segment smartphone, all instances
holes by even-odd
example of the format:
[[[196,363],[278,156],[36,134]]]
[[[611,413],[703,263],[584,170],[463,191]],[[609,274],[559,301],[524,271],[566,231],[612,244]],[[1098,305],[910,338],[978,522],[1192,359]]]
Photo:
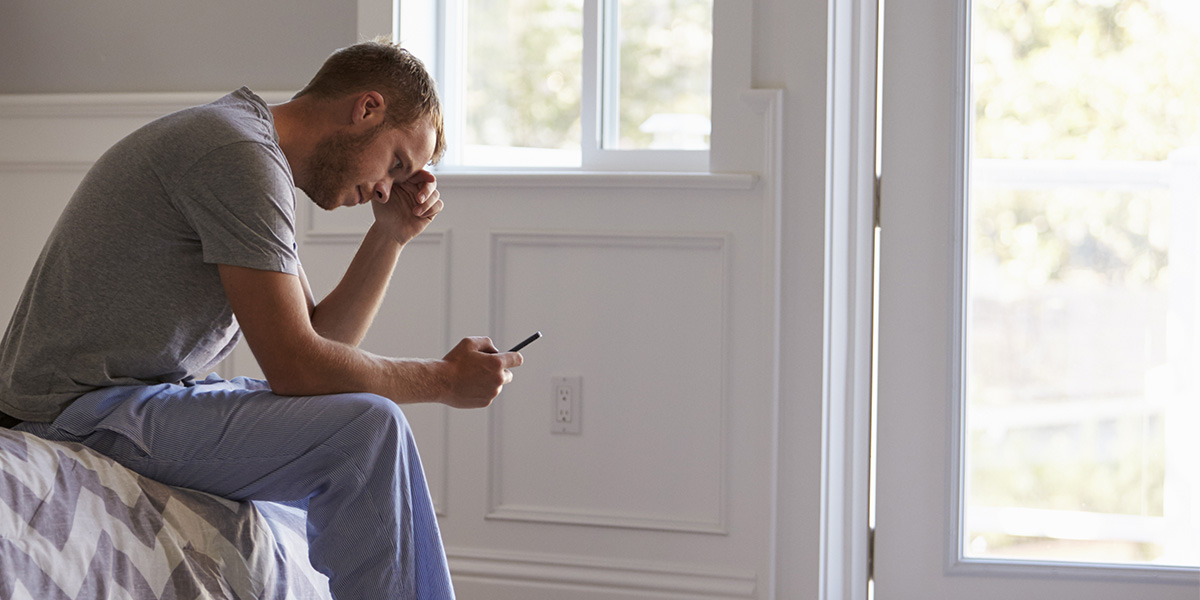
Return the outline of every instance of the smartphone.
[[[528,337],[520,342],[509,350],[509,352],[516,352],[520,350],[529,344],[538,339],[543,335],[538,331]]]

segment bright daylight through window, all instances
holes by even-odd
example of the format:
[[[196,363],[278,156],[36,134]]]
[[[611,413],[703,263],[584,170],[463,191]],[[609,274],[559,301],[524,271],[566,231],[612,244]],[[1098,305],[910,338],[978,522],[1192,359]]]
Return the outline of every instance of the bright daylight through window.
[[[967,557],[1185,566],[1200,566],[1200,251],[1200,110],[1200,4],[1192,0],[974,0],[971,79],[974,114],[968,216],[964,553]]]
[[[623,153],[626,166],[656,160],[662,154],[627,152],[648,150],[706,154],[709,146],[711,92],[712,0],[459,0],[432,11],[419,0],[403,0],[400,19],[406,36],[423,35],[403,26],[406,14],[438,14],[434,19],[442,34],[437,60],[423,57],[436,68],[449,109],[447,127],[452,142],[446,167],[595,167],[612,163],[613,153]]]

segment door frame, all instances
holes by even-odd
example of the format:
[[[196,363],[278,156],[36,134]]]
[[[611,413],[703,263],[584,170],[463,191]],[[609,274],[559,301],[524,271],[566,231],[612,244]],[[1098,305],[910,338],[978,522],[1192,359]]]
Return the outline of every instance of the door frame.
[[[878,525],[875,550],[876,594],[883,598],[921,593],[927,597],[974,595],[978,597],[1056,597],[1065,590],[1095,598],[1122,598],[1152,592],[1162,598],[1194,598],[1200,581],[1199,569],[965,558],[961,541],[964,415],[962,410],[966,273],[965,254],[965,199],[968,188],[970,0],[907,0],[885,9],[884,43],[888,46],[882,74],[882,224],[880,240],[879,378]]]

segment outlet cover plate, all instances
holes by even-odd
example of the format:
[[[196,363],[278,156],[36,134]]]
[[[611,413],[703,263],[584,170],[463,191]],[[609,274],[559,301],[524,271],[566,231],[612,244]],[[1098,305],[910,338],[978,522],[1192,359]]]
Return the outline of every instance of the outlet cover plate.
[[[551,405],[552,433],[581,434],[582,376],[556,376],[552,378],[551,395]]]

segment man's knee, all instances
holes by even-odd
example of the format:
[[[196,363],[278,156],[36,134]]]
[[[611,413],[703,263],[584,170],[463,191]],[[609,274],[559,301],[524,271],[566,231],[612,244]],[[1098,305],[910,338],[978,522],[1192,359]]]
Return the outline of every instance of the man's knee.
[[[410,426],[401,408],[391,400],[379,395],[370,393],[339,394],[337,401],[345,403],[345,407],[354,414],[353,423],[375,435],[395,435],[401,438],[411,435]]]

